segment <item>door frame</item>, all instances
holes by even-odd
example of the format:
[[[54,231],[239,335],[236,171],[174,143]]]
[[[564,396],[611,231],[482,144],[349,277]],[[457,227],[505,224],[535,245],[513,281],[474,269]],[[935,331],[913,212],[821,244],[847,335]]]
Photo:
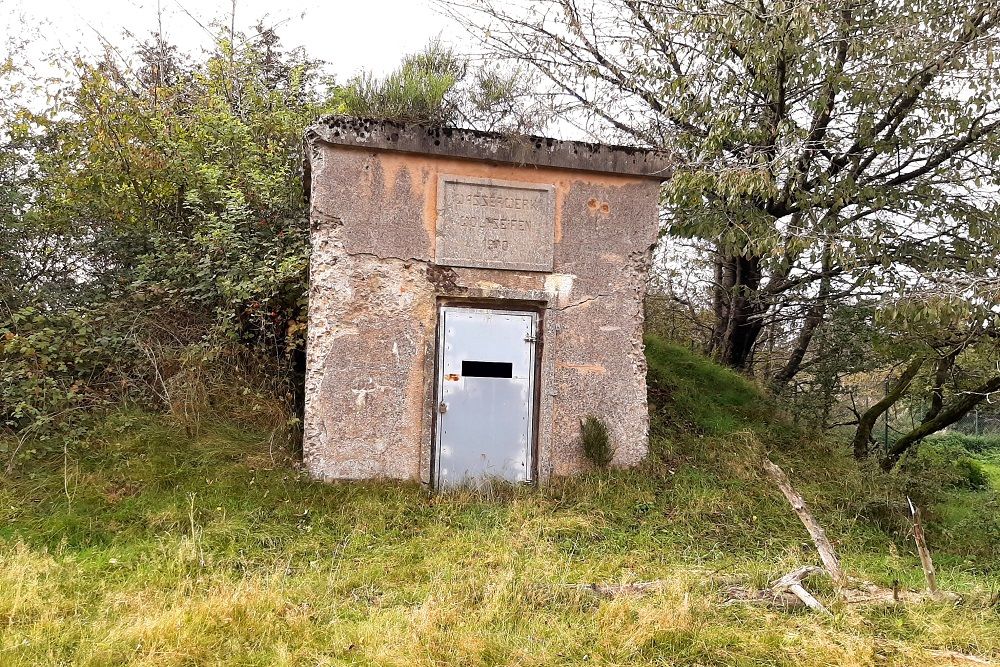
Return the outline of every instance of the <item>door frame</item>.
[[[448,299],[438,299],[435,316],[435,338],[433,372],[433,386],[431,410],[430,485],[433,489],[441,489],[439,476],[440,464],[440,427],[441,415],[439,407],[443,395],[444,337],[443,317],[445,309],[463,309],[483,311],[500,314],[519,315],[529,314],[534,316],[534,340],[531,354],[533,355],[529,380],[529,407],[531,411],[527,450],[527,479],[521,483],[535,485],[538,479],[538,435],[541,388],[540,384],[543,343],[542,333],[545,304],[540,302],[479,299]]]

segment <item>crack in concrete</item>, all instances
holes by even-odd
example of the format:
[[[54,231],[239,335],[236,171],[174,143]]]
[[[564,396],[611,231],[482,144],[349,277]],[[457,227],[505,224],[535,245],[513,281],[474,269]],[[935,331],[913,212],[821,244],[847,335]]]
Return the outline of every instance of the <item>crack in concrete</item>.
[[[554,310],[563,312],[603,298],[613,297],[616,293],[599,293],[597,295],[583,299],[573,303],[568,304],[564,306],[550,306],[548,310]]]
[[[343,255],[352,258],[369,258],[380,262],[391,261],[396,261],[405,264],[419,263],[429,267],[431,263],[430,259],[425,259],[414,257],[402,257],[391,255],[380,255],[376,253],[368,252],[352,252],[345,249]]]

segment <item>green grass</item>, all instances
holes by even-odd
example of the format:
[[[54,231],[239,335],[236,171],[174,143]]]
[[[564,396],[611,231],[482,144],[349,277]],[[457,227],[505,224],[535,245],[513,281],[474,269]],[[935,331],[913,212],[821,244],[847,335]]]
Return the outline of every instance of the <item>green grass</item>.
[[[688,352],[652,339],[648,344],[656,455],[640,470],[599,472],[544,487],[432,496],[414,484],[320,484],[305,478],[282,451],[270,451],[267,434],[217,421],[193,438],[156,416],[123,413],[110,416],[105,432],[59,460],[26,464],[0,483],[0,665],[776,665],[936,665],[932,651],[940,648],[1000,658],[1000,617],[989,596],[1000,587],[1000,557],[968,559],[966,553],[990,553],[967,526],[993,492],[966,492],[960,505],[949,495],[933,513],[931,538],[943,586],[966,596],[963,605],[850,608],[838,607],[828,586],[819,581],[815,590],[836,611],[833,618],[722,603],[726,585],[760,586],[800,564],[816,562],[814,549],[784,500],[756,471],[765,450],[785,467],[826,526],[851,573],[883,584],[921,587],[920,567],[907,536],[880,507],[889,487],[876,473],[863,474],[835,447],[801,441],[750,383]],[[599,598],[576,584],[656,580],[666,582],[660,591],[641,597]]]
[[[646,340],[646,354],[648,358],[650,397],[657,404],[661,423],[676,430],[711,435],[729,434],[739,429],[769,424],[773,411],[770,401],[755,387],[742,376],[680,346],[665,342],[649,335]]]
[[[1000,458],[994,458],[992,459],[984,460],[980,462],[989,477],[992,486],[996,489],[1000,489]]]

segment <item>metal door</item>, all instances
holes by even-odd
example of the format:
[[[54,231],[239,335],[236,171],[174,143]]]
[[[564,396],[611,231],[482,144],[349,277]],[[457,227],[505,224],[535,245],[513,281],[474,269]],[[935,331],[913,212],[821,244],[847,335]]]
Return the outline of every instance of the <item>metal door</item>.
[[[439,316],[438,403],[437,407],[436,486],[443,487],[480,483],[491,478],[521,483],[531,480],[536,313],[452,307],[442,307]]]

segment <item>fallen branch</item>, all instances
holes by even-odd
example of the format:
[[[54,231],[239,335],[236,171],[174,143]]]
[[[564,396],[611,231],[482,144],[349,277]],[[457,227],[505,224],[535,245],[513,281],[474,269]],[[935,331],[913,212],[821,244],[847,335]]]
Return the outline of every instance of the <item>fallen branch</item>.
[[[763,464],[764,471],[773,479],[796,513],[808,532],[819,553],[823,565],[831,577],[837,589],[841,589],[847,584],[847,579],[841,567],[833,546],[822,527],[809,511],[803,498],[794,488],[784,471],[770,460],[765,458]]]
[[[797,597],[805,606],[814,611],[828,615],[833,615],[817,599],[806,590],[802,584],[804,579],[815,574],[822,573],[823,569],[813,566],[804,566],[785,575],[771,584],[771,590],[777,593],[788,591]]]
[[[949,650],[931,650],[927,652],[934,657],[946,659],[950,662],[956,664],[987,665],[992,665],[997,664],[992,661],[973,655],[961,653]]]
[[[724,600],[723,605],[728,606],[736,604],[762,604],[776,609],[787,610],[801,608],[805,606],[801,599],[789,591],[777,592],[770,589],[755,590],[740,586],[729,586],[722,590]]]
[[[854,581],[850,588],[845,588],[842,592],[842,598],[845,603],[850,605],[871,604],[893,604],[902,603],[916,604],[928,602],[940,602],[945,601],[957,603],[963,600],[961,596],[951,592],[939,591],[937,595],[932,595],[925,591],[918,591],[895,588],[886,588],[870,582]]]
[[[920,510],[914,504],[908,496],[907,500],[913,522],[913,528],[914,538],[924,574],[927,582],[927,589],[929,594],[934,598],[940,598],[941,596],[937,585],[935,572],[931,557],[926,541],[923,529]]]
[[[827,572],[833,580],[839,597],[848,604],[862,604],[866,603],[887,604],[903,602],[947,601],[958,602],[962,597],[953,593],[940,591],[937,586],[933,568],[923,531],[919,510],[911,504],[911,512],[914,517],[914,533],[924,572],[928,582],[928,592],[903,591],[885,588],[869,582],[849,579],[841,567],[833,546],[822,527],[811,513],[802,497],[792,486],[784,470],[765,457],[763,467],[768,476],[773,479],[809,533]],[[797,597],[807,606],[818,611],[829,612],[804,589],[798,590],[789,584],[785,589]],[[801,570],[796,570],[774,584],[772,588],[787,578]],[[809,599],[801,597],[803,592]]]
[[[786,609],[804,606],[814,611],[827,615],[831,615],[824,605],[806,590],[802,582],[809,577],[826,572],[821,568],[814,566],[804,566],[792,571],[771,583],[770,588],[761,590],[750,590],[737,586],[730,587],[724,590],[726,597],[725,604],[744,603],[761,603]]]
[[[725,604],[755,603],[784,608],[804,607],[831,617],[831,612],[805,588],[803,581],[816,574],[827,573],[835,583],[838,596],[845,604],[893,604],[902,602],[947,601],[959,602],[961,597],[953,593],[942,592],[937,587],[933,566],[924,536],[919,510],[910,501],[910,506],[914,521],[914,533],[928,585],[928,592],[903,591],[896,587],[889,589],[872,583],[848,578],[842,568],[833,546],[823,528],[811,513],[801,495],[795,490],[784,471],[765,457],[763,467],[768,476],[773,479],[805,527],[818,551],[824,567],[802,566],[772,582],[769,588],[760,590],[731,586],[724,588]],[[603,597],[613,598],[622,595],[641,595],[664,588],[665,583],[662,579],[621,585],[597,584],[565,584],[572,588],[593,593]]]

